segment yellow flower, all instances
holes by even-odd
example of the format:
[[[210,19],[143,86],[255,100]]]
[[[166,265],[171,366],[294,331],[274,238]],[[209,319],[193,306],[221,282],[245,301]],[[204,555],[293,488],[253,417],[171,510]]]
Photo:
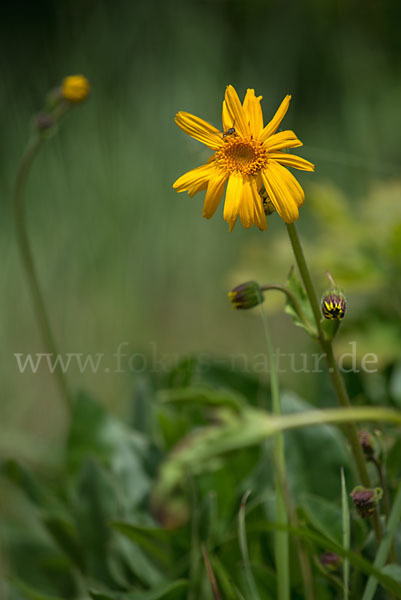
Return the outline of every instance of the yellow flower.
[[[298,209],[304,202],[304,193],[299,183],[285,166],[307,171],[314,171],[314,165],[306,160],[282,150],[302,146],[302,143],[291,130],[276,132],[288,109],[291,96],[287,95],[271,121],[264,127],[262,111],[260,104],[262,97],[256,97],[253,89],[248,89],[242,106],[234,87],[229,85],[226,90],[222,113],[223,133],[202,119],[182,111],[176,113],[175,122],[183,131],[212,149],[214,153],[205,164],[188,172],[179,178],[172,186],[179,192],[187,191],[191,197],[201,190],[207,190],[203,210],[203,216],[209,218],[214,214],[223,196],[227,180],[226,197],[224,207],[224,216],[231,232],[239,215],[243,227],[249,228],[255,223],[262,231],[267,228],[266,216],[264,208],[267,199],[287,224],[298,220]]]
[[[90,91],[89,81],[82,75],[74,75],[66,77],[63,81],[61,89],[61,93],[63,98],[72,102],[80,102],[86,99]]]

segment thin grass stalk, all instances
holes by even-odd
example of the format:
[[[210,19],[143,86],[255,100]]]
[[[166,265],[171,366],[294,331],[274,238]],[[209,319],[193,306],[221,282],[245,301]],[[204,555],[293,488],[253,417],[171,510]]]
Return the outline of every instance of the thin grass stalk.
[[[279,432],[274,437],[274,456],[275,478],[276,512],[276,521],[284,526],[288,526],[288,515],[286,506],[284,484],[286,477],[284,440],[283,432]],[[289,542],[289,537],[287,531],[276,530],[274,537],[275,560],[277,576],[277,596],[278,600],[290,600],[290,595]],[[278,375],[276,365],[274,350],[270,333],[267,319],[262,306],[260,304],[261,318],[262,318],[267,349],[268,363],[270,367],[270,385],[272,401],[272,411],[274,415],[280,416],[281,412],[281,408]]]
[[[285,449],[283,432],[275,435],[275,446],[274,450],[276,479],[276,486],[277,522],[287,525],[289,519],[293,527],[297,527],[299,524],[287,484],[285,460]],[[279,391],[279,384],[274,351],[267,319],[262,307],[260,306],[263,323],[270,368],[270,378],[273,414],[280,416],[281,412],[281,407]],[[315,595],[312,570],[308,554],[301,541],[297,539],[296,545],[304,585],[305,595],[306,600],[315,600]],[[286,555],[285,563],[288,571],[288,595],[290,591],[289,552],[289,536],[285,530],[277,530],[275,534],[275,548],[277,552],[276,560],[280,560],[280,554]],[[283,291],[280,286],[266,286],[261,289],[279,289]],[[283,579],[287,576],[283,567],[281,575]],[[280,536],[280,534],[286,533],[286,536]],[[282,586],[285,590],[284,580]]]
[[[211,587],[215,600],[223,600],[219,590],[215,575],[214,574],[205,545],[202,543],[201,548],[203,557],[207,574],[208,576]]]
[[[240,550],[244,567],[244,571],[250,594],[250,600],[260,600],[260,598],[254,577],[250,565],[246,531],[246,524],[245,520],[246,510],[246,501],[251,491],[247,491],[242,498],[238,516],[238,535]]]
[[[342,543],[344,550],[348,552],[350,549],[350,516],[348,498],[344,473],[344,469],[341,469],[341,488],[342,510]],[[348,558],[344,558],[343,565],[343,585],[344,589],[343,596],[343,600],[349,600],[349,584],[350,566]]]

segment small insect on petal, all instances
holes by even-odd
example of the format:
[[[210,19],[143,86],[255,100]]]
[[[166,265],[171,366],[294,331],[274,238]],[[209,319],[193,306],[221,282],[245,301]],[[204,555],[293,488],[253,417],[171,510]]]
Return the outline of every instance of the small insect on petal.
[[[234,127],[232,127],[228,129],[228,130],[223,133],[223,138],[228,137],[230,135],[236,135],[236,132]]]

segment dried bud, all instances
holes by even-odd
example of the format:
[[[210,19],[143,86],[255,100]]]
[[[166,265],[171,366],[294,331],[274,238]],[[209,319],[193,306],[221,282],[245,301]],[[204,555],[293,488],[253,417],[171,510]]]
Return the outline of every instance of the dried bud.
[[[235,309],[250,309],[262,303],[264,299],[260,286],[255,281],[249,281],[238,286],[228,293],[229,299]]]
[[[84,76],[80,75],[72,75],[74,76],[69,76],[64,79],[61,88],[61,94],[62,98],[71,102],[80,102],[86,99],[89,94],[90,90],[89,82]]]
[[[356,486],[350,495],[354,503],[354,505],[360,516],[365,519],[370,517],[374,514],[377,505],[381,498],[382,498],[383,492],[381,488],[368,489],[361,486]]]
[[[341,565],[342,561],[340,556],[332,552],[327,551],[323,553],[320,557],[320,562],[327,570],[332,571],[336,571]]]
[[[359,441],[366,459],[369,460],[373,458],[375,453],[375,442],[373,436],[369,432],[361,429],[358,433]]]
[[[36,129],[40,132],[44,132],[50,129],[55,123],[53,116],[47,113],[40,113],[35,116],[34,121],[34,125]]]

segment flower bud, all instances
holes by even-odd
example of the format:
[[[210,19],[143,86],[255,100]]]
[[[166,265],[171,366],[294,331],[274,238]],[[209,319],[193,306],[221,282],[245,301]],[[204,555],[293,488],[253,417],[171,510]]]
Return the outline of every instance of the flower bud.
[[[350,495],[354,503],[354,505],[359,514],[362,518],[366,519],[370,517],[375,513],[376,507],[381,498],[382,498],[383,492],[381,488],[373,488],[375,489],[364,488],[361,486],[356,486]]]
[[[375,442],[373,436],[369,432],[361,429],[358,433],[359,441],[365,457],[368,460],[372,459],[375,454]]]
[[[62,98],[71,102],[80,102],[86,99],[90,91],[89,81],[82,75],[73,75],[65,78],[63,81],[61,88],[61,94]]]
[[[229,299],[235,309],[249,309],[261,304],[264,300],[264,298],[259,284],[253,281],[249,281],[238,286],[228,293]]]
[[[320,563],[329,571],[336,571],[341,565],[342,561],[340,556],[333,552],[327,551],[320,556]]]
[[[328,290],[323,294],[321,302],[321,307],[322,313],[325,319],[332,320],[343,320],[346,310],[346,299],[344,295],[341,291],[337,289],[332,290]]]

